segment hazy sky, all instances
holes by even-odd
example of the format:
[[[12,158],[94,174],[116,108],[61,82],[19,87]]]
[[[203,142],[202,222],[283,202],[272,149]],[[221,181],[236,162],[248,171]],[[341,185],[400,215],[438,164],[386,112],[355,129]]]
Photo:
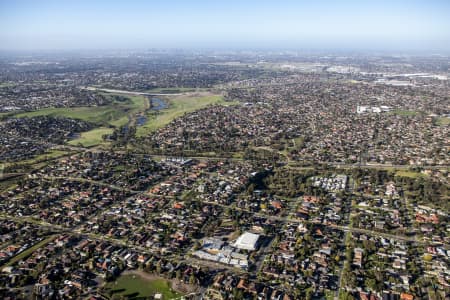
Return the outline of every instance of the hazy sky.
[[[246,48],[350,49],[450,51],[450,0],[347,0],[324,1],[318,0],[269,1],[261,0],[223,0],[219,1],[171,0],[152,1],[136,0],[0,0],[0,49],[6,50],[67,49],[97,49],[112,48],[121,49],[144,48]]]

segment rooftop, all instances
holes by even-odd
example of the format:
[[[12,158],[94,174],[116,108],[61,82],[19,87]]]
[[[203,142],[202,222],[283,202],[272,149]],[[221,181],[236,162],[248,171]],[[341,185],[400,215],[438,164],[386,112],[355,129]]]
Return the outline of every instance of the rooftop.
[[[256,249],[256,245],[259,238],[259,235],[248,232],[245,232],[237,239],[234,245],[234,247],[235,247],[239,249],[250,250],[254,250]]]

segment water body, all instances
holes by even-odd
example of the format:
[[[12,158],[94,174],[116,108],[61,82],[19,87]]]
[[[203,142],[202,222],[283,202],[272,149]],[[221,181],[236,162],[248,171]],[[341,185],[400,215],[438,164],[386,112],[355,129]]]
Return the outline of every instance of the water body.
[[[147,119],[145,116],[138,116],[136,119],[136,126],[142,126],[146,123]]]
[[[162,110],[168,108],[168,106],[166,102],[159,98],[151,98],[150,100],[151,108],[152,110],[156,110],[157,111]]]
[[[82,136],[81,135],[80,133],[72,133],[68,135],[68,139],[73,140],[71,139],[76,139]]]
[[[168,106],[166,102],[159,98],[150,98],[149,101],[151,106],[151,110],[159,111],[164,109],[168,108]],[[138,127],[145,125],[145,124],[147,121],[147,117],[144,115],[138,115],[137,117],[136,115],[135,125]],[[125,132],[125,134],[128,130],[128,127]]]

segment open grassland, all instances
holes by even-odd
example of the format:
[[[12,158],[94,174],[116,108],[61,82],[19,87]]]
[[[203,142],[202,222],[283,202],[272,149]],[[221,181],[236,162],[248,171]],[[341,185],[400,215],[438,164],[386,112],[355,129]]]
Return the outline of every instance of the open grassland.
[[[13,87],[17,85],[15,82],[0,82],[0,88]]]
[[[15,117],[29,117],[44,116],[63,117],[77,119],[98,124],[107,124],[111,122],[121,118],[125,112],[123,107],[119,106],[99,106],[97,107],[86,107],[64,108],[49,108],[31,112],[26,112],[15,115]]]
[[[116,295],[124,296],[130,298],[134,298],[149,297],[153,296],[158,293],[163,295],[163,299],[175,299],[181,297],[181,294],[177,293],[171,289],[169,281],[162,279],[155,279],[149,280],[140,276],[136,274],[126,274],[128,275],[123,275],[116,279],[116,281],[107,284],[106,286],[111,292],[113,296]]]
[[[450,117],[439,117],[436,122],[438,125],[442,126],[446,126],[450,125]]]
[[[150,108],[148,97],[138,95],[129,95],[103,92],[104,95],[120,95],[126,97],[127,101],[119,102],[114,100],[110,105],[89,107],[57,108],[48,108],[30,112],[21,112],[12,115],[15,117],[32,117],[45,115],[58,117],[64,117],[78,119],[96,124],[96,128],[86,132],[81,133],[80,137],[69,142],[70,145],[81,145],[85,147],[90,147],[103,143],[103,136],[112,133],[114,127],[124,126],[134,119],[137,114],[146,113],[147,121],[143,126],[137,127],[137,136],[144,136],[166,125],[176,118],[181,116],[186,113],[192,112],[206,107],[210,105],[235,105],[236,102],[226,102],[221,95],[214,94],[207,92],[186,93],[182,95],[174,96],[167,96],[169,104],[169,108],[156,112],[148,109]]]
[[[408,110],[395,109],[397,110],[393,110],[391,113],[396,115],[405,116],[414,116],[419,114],[420,112]]]
[[[77,119],[93,123],[99,127],[86,132],[81,133],[80,137],[69,142],[72,145],[80,145],[88,147],[103,143],[102,135],[113,133],[113,127],[118,127],[126,125],[130,120],[131,117],[139,113],[143,112],[149,108],[149,102],[147,97],[141,96],[120,95],[126,97],[127,101],[122,102],[114,101],[110,104],[104,106],[86,107],[60,108],[48,108],[36,111],[18,113],[13,117],[31,117],[47,115],[47,116],[62,117]],[[105,95],[119,95],[110,93],[102,93]]]
[[[81,133],[80,137],[70,141],[69,142],[70,145],[76,146],[81,144],[84,147],[89,147],[97,145],[103,142],[103,136],[109,134],[113,133],[113,128],[109,128],[101,127],[85,132]]]
[[[14,116],[17,117],[31,117],[47,115],[57,117],[64,117],[82,120],[104,126],[106,125],[119,126],[125,125],[128,121],[128,115],[142,111],[148,108],[148,99],[143,96],[126,96],[129,100],[123,103],[114,101],[110,105],[89,107],[54,108],[48,108],[36,111],[19,113]],[[107,95],[114,95],[112,94],[104,94]]]
[[[147,122],[142,126],[137,128],[137,136],[143,136],[168,124],[176,118],[181,116],[186,113],[192,112],[206,107],[210,105],[235,105],[235,102],[226,102],[221,95],[206,94],[202,94],[189,94],[177,96],[169,99],[169,108],[160,111],[156,113],[154,112],[147,113]]]
[[[416,178],[420,177],[424,177],[428,176],[426,174],[415,171],[405,170],[396,170],[395,175],[395,176],[402,177]]]
[[[183,93],[192,92],[206,91],[209,89],[205,88],[198,88],[180,87],[172,88],[155,88],[145,91],[148,93],[152,93],[171,94]]]
[[[2,121],[14,115],[16,113],[12,112],[0,112],[0,121]]]

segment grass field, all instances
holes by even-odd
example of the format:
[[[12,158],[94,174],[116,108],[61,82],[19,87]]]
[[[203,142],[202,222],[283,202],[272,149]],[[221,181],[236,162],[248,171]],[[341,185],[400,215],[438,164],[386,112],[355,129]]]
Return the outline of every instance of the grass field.
[[[0,121],[1,121],[9,117],[14,115],[14,112],[0,112]]]
[[[49,151],[43,154],[37,156],[29,160],[24,160],[20,163],[31,164],[39,162],[44,161],[51,159],[57,158],[68,154],[68,152],[59,150],[49,150]]]
[[[83,120],[89,122],[100,124],[106,124],[110,122],[118,119],[123,116],[123,112],[122,107],[118,106],[99,106],[97,107],[86,107],[64,108],[49,108],[36,111],[20,113],[15,116],[18,117],[28,117],[45,116],[64,117]]]
[[[173,299],[181,297],[181,294],[175,292],[171,290],[169,281],[162,279],[158,279],[148,280],[142,277],[135,275],[128,274],[120,276],[116,281],[107,284],[106,288],[110,288],[114,295],[129,296],[129,298],[145,297],[149,297],[155,295],[156,293],[160,293],[163,295],[163,299]]]
[[[403,177],[416,178],[424,176],[427,176],[424,174],[419,172],[406,170],[398,170],[395,172],[395,176]]]
[[[93,129],[93,130],[81,133],[80,137],[76,139],[69,141],[68,144],[71,145],[76,146],[80,144],[85,147],[90,147],[96,145],[97,145],[103,142],[103,135],[110,134],[113,132],[113,129],[111,128],[100,127],[100,128]]]
[[[233,105],[237,103],[232,102],[228,102],[224,101],[223,97],[219,95],[195,96],[197,95],[182,95],[173,98],[169,100],[170,106],[168,109],[162,110],[155,116],[150,113],[147,114],[147,122],[142,126],[137,128],[137,136],[143,136],[164,126],[168,124],[173,120],[178,117],[182,116],[183,114],[195,111],[213,104],[228,105]]]
[[[12,82],[1,82],[0,84],[0,88],[8,87],[12,87],[17,85],[16,83]]]
[[[58,108],[49,108],[36,111],[19,113],[14,116],[17,117],[31,117],[47,115],[50,116],[57,116],[83,120],[85,121],[94,123],[98,125],[107,125],[120,126],[125,125],[128,121],[128,115],[142,111],[144,111],[148,106],[148,98],[141,96],[127,96],[130,100],[124,103],[113,102],[111,105],[88,107]],[[105,93],[105,95],[113,95],[111,94]]]
[[[175,88],[156,88],[148,90],[145,92],[152,93],[160,93],[165,94],[165,93],[169,94],[174,93],[176,94],[177,93],[194,92],[199,91],[206,91],[209,89],[203,88],[193,88],[181,87]]]
[[[448,117],[440,117],[438,118],[436,123],[441,126],[445,126],[450,125],[450,118]]]
[[[97,145],[103,142],[102,136],[113,132],[113,128],[106,128],[109,126],[119,127],[125,125],[129,122],[130,117],[149,108],[149,102],[147,97],[141,96],[131,96],[127,95],[128,101],[122,103],[118,102],[113,102],[112,104],[104,106],[88,107],[60,108],[49,108],[31,112],[24,112],[16,114],[15,117],[32,117],[45,115],[58,117],[64,117],[82,120],[93,123],[100,127],[94,129],[81,134],[80,138],[70,141],[69,144],[74,145],[80,144],[86,147]],[[116,94],[110,93],[102,93],[107,96]]]
[[[407,110],[403,110],[397,109],[398,110],[393,110],[392,113],[397,115],[404,116],[414,116],[420,113],[416,111]]]
[[[69,142],[70,145],[76,145],[80,144],[86,147],[94,146],[103,143],[102,136],[114,132],[109,126],[119,127],[125,125],[137,114],[148,110],[149,106],[148,98],[143,96],[135,96],[120,94],[108,93],[104,92],[103,95],[119,95],[127,97],[129,101],[123,102],[113,102],[112,104],[104,106],[88,107],[60,108],[49,108],[31,112],[23,112],[13,115],[16,117],[31,117],[47,115],[50,116],[58,116],[70,118],[79,119],[96,124],[98,127],[92,130],[82,133],[80,137]],[[179,95],[180,96],[169,96],[170,108],[160,111],[155,115],[154,111],[147,111],[147,121],[143,126],[137,127],[137,136],[143,136],[170,123],[172,120],[185,114],[214,104],[227,105],[233,105],[237,103],[233,102],[225,102],[222,96],[205,92],[200,93]],[[179,91],[186,91],[187,89],[180,88]]]

